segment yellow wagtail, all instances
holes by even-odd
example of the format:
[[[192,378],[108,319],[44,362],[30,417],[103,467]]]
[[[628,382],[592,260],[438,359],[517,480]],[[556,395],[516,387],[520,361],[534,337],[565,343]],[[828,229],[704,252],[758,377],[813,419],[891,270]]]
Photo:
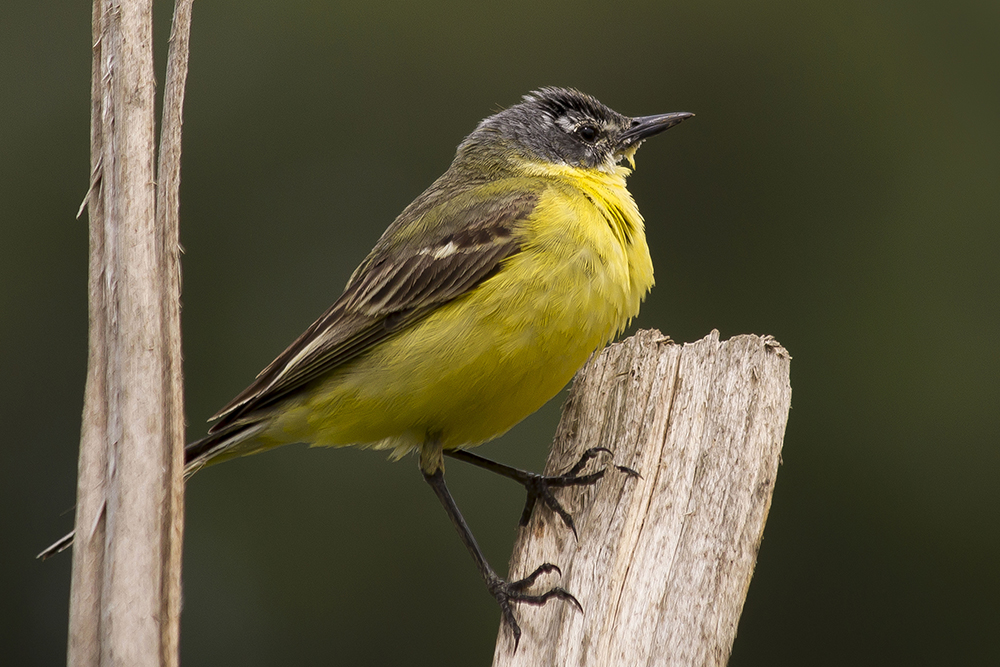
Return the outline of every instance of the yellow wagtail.
[[[444,482],[443,454],[461,459],[515,479],[529,489],[522,524],[539,498],[573,528],[572,520],[548,488],[594,482],[604,473],[578,475],[593,451],[564,476],[547,477],[510,468],[464,451],[502,434],[553,397],[594,352],[624,330],[653,284],[653,270],[640,214],[625,183],[640,142],[692,116],[685,112],[631,118],[613,111],[594,98],[569,88],[544,88],[485,120],[460,144],[451,167],[399,215],[351,277],[343,293],[330,308],[264,370],[251,385],[218,413],[207,437],[186,446],[187,475],[208,464],[298,441],[324,447],[354,445],[391,450],[394,457],[418,451],[420,470],[444,506],[483,577],[517,643],[520,633],[510,602],[541,604],[554,597],[580,604],[561,587],[536,596],[525,591],[539,574],[559,569],[546,562],[522,581],[506,582],[489,566]],[[42,554],[48,555],[69,545],[70,535]]]

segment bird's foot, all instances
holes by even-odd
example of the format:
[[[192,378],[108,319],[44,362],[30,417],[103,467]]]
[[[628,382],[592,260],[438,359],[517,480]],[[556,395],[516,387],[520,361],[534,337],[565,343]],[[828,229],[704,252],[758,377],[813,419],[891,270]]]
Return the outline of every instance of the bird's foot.
[[[527,593],[526,589],[533,585],[536,580],[540,575],[554,571],[561,575],[561,570],[555,565],[551,563],[544,563],[526,577],[517,581],[507,582],[494,574],[487,581],[487,588],[497,601],[501,610],[503,624],[510,628],[515,644],[514,649],[516,653],[521,635],[521,630],[512,610],[511,603],[523,603],[539,606],[554,598],[570,602],[582,612],[582,606],[572,594],[560,587],[555,587],[543,593],[537,594]]]
[[[527,492],[526,502],[518,524],[522,526],[527,525],[536,503],[540,500],[562,519],[563,523],[577,535],[575,524],[571,515],[562,506],[552,493],[552,488],[591,485],[603,478],[607,471],[606,467],[591,473],[580,475],[588,462],[602,453],[613,454],[607,447],[594,447],[585,451],[575,465],[563,474],[550,476],[524,471],[514,479],[524,486]],[[616,469],[630,477],[640,477],[638,472],[626,466],[614,465]]]

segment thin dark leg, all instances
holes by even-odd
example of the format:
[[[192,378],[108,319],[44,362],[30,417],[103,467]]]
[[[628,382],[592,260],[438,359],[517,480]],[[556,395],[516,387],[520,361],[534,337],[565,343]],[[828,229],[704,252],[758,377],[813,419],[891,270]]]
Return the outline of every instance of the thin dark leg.
[[[579,474],[590,460],[602,453],[612,453],[608,448],[596,447],[585,451],[577,463],[565,473],[555,476],[547,476],[519,469],[499,463],[464,450],[446,450],[442,453],[448,456],[477,466],[509,478],[524,486],[527,492],[526,502],[519,522],[521,526],[527,525],[535,505],[539,499],[562,519],[565,524],[576,536],[576,528],[571,515],[565,510],[550,490],[555,487],[579,486],[594,484],[604,476],[607,469],[603,468],[593,473],[583,475]],[[616,469],[628,475],[638,477],[638,473],[629,467],[615,465]]]
[[[529,594],[524,592],[541,574],[554,571],[561,574],[561,570],[552,563],[544,563],[523,579],[509,583],[498,576],[486,560],[472,533],[460,512],[444,480],[443,470],[439,469],[433,473],[422,472],[424,478],[434,491],[471,555],[489,591],[496,599],[500,607],[503,621],[511,629],[514,639],[516,652],[521,632],[511,607],[511,601],[537,605],[542,605],[550,599],[555,598],[569,601],[582,611],[582,607],[575,597],[563,588],[557,587],[538,595]]]

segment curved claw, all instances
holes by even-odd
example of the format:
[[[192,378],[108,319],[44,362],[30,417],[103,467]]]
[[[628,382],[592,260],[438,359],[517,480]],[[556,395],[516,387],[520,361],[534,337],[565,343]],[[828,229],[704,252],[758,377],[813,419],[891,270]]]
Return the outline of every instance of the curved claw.
[[[559,567],[551,563],[545,562],[524,578],[511,582],[498,578],[488,583],[488,588],[496,599],[500,607],[503,623],[511,629],[515,644],[514,652],[517,651],[522,633],[511,606],[511,602],[515,602],[541,606],[551,599],[560,599],[571,603],[582,613],[583,607],[576,597],[560,586],[538,594],[525,593],[525,589],[531,586],[541,574],[552,572],[562,573]]]
[[[461,460],[494,472],[513,480],[525,487],[527,494],[525,503],[519,522],[519,526],[526,526],[539,499],[560,518],[576,537],[577,532],[571,515],[562,506],[552,493],[551,489],[592,484],[603,478],[610,466],[585,475],[580,475],[587,463],[602,453],[612,455],[613,451],[606,447],[598,446],[584,451],[577,462],[568,470],[560,475],[547,476],[514,468],[485,458],[462,449],[449,449],[442,452],[447,456]],[[614,468],[630,477],[640,477],[638,472],[626,466],[614,465]]]
[[[575,465],[563,475],[565,477],[576,476],[585,466],[587,462],[594,458],[600,453],[606,453],[613,456],[613,452],[608,448],[603,446],[599,446],[585,450]]]
[[[526,502],[518,524],[525,527],[539,498],[551,510],[560,517],[564,524],[579,538],[572,517],[562,506],[549,489],[554,487],[581,486],[593,484],[605,476],[607,467],[586,475],[579,475],[587,463],[602,453],[613,455],[612,451],[606,447],[600,446],[585,450],[580,458],[571,468],[561,475],[549,476],[526,472],[519,481],[525,486],[527,493]],[[638,472],[628,467],[615,465],[616,469],[630,477],[640,477]]]
[[[642,475],[637,471],[627,466],[615,465],[616,469],[632,478],[642,479]]]
[[[554,571],[561,576],[562,572],[558,566],[547,561],[535,569],[532,573],[521,579],[507,584],[510,589],[517,591],[521,591],[530,586],[535,582],[540,575]]]

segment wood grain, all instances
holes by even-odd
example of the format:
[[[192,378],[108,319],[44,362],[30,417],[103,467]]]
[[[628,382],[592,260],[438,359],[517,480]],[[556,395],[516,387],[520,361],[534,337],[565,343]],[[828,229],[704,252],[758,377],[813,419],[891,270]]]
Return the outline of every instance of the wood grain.
[[[517,612],[523,634],[516,654],[509,632],[501,627],[494,659],[495,666],[536,665],[724,665],[728,660],[755,563],[771,501],[790,404],[789,355],[773,338],[744,335],[720,343],[717,331],[693,344],[677,345],[656,331],[645,331],[600,353],[578,374],[565,408],[545,473],[565,472],[590,447],[604,446],[614,450],[613,462],[640,471],[638,480],[613,470],[593,487],[563,491],[559,498],[577,521],[579,540],[547,509],[537,510],[528,526],[519,533],[511,561],[510,578],[520,578],[545,561],[557,564],[563,571],[538,586],[562,585],[578,598],[586,611],[553,601],[542,607],[519,606]]]
[[[91,159],[90,188],[85,199],[90,221],[89,303],[90,311],[88,371],[80,449],[67,661],[72,666],[173,666],[178,664],[183,486],[183,402],[181,382],[177,187],[179,183],[180,115],[187,64],[187,26],[182,8],[171,37],[159,175],[156,170],[155,117],[151,0],[95,0],[93,12]],[[186,5],[189,20],[191,0],[179,0],[178,6]]]

